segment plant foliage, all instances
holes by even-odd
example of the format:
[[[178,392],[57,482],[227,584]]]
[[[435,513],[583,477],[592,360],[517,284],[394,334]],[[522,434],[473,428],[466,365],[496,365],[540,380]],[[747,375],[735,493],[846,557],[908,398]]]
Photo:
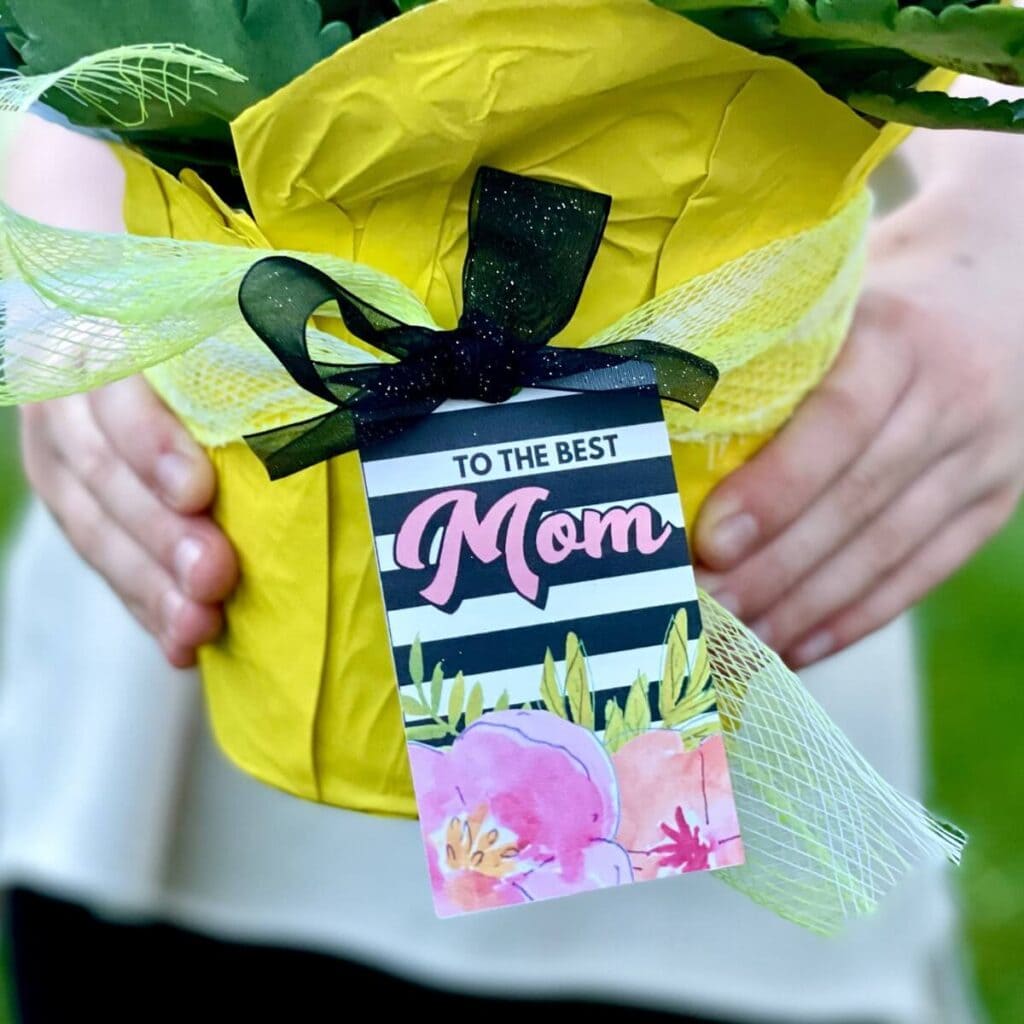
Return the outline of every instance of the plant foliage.
[[[174,0],[0,0],[0,57],[25,74],[54,72],[92,53],[130,44],[176,42],[217,57],[244,77],[244,82],[218,82],[216,89],[197,89],[185,109],[149,109],[144,126],[124,130],[125,111],[93,108],[56,93],[45,98],[77,123],[115,129],[161,166],[175,173],[187,165],[196,169],[232,203],[245,205],[228,127],[231,119],[355,38],[430,0]],[[937,92],[917,92],[916,86],[930,69],[943,68],[1017,85],[1024,84],[1024,10],[988,0],[924,0],[914,4],[893,0],[650,0],[696,22],[724,38],[797,65],[825,89],[874,123],[891,121],[934,128],[964,128],[1024,132],[1024,100],[989,103],[982,98],[954,99]]]

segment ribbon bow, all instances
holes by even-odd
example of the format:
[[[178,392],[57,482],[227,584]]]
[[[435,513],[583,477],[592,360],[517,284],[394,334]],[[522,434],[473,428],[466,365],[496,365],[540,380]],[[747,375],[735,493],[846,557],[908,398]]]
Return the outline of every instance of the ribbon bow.
[[[606,195],[482,167],[475,178],[469,210],[469,245],[463,273],[463,312],[454,331],[407,325],[361,300],[315,267],[286,256],[267,257],[250,267],[239,288],[242,315],[300,386],[336,407],[312,419],[247,436],[247,441],[274,480],[329,458],[402,433],[452,397],[500,404],[524,387],[594,392],[656,384],[661,398],[699,409],[719,378],[715,365],[695,355],[655,341],[632,339],[584,349],[553,347],[547,344],[570,321],[600,243],[612,201]],[[319,362],[309,356],[305,324],[317,308],[334,300],[348,329],[360,339],[397,358],[399,362],[350,365]]]

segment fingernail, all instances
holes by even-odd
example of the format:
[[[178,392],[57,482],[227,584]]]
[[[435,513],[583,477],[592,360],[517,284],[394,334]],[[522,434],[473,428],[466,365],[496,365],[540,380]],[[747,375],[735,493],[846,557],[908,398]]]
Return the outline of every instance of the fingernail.
[[[185,598],[176,589],[171,589],[165,592],[160,602],[159,611],[162,624],[162,633],[173,640],[176,636],[178,620],[185,605]]]
[[[708,532],[705,544],[705,554],[710,554],[713,559],[724,562],[733,563],[741,559],[748,551],[756,539],[758,531],[757,521],[750,513],[740,512],[726,517],[720,521],[714,523]]]
[[[817,661],[831,653],[835,643],[833,635],[827,629],[812,634],[809,638],[795,648],[792,655],[792,661],[798,665],[807,665]]]
[[[154,471],[157,484],[164,496],[171,504],[177,505],[186,502],[192,488],[193,474],[193,466],[190,459],[178,452],[166,452],[157,457]]]
[[[186,591],[190,589],[193,570],[204,554],[204,549],[202,543],[194,537],[186,536],[176,546],[173,556],[173,565],[175,574],[179,582]]]

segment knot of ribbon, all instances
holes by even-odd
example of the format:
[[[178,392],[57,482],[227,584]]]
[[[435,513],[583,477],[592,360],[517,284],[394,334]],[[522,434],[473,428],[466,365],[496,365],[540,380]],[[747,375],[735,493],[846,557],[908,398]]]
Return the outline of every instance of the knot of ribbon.
[[[548,345],[571,319],[603,236],[611,201],[607,195],[482,167],[475,178],[469,209],[469,243],[463,271],[463,311],[455,330],[443,330],[406,324],[359,298],[313,266],[288,256],[270,256],[252,265],[240,285],[239,304],[244,318],[300,386],[335,407],[318,417],[245,437],[274,480],[334,456],[371,445],[409,429],[448,399],[471,399],[491,403],[505,402],[524,386],[581,392],[656,386],[661,398],[699,409],[719,379],[715,365],[689,352],[650,340],[633,339],[582,349]],[[315,311],[330,300],[336,302],[346,327],[354,336],[399,360],[391,363],[337,364],[313,360],[307,347],[306,324]]]

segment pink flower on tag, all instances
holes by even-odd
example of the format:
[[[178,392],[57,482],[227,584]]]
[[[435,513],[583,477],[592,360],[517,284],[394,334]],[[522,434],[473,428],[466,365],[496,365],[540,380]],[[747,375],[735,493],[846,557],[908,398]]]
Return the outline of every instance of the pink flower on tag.
[[[669,730],[654,730],[629,741],[613,755],[622,801],[621,821],[616,838],[629,853],[637,880],[743,864],[743,850],[722,737],[718,735],[706,739],[695,750],[686,751],[679,735]]]
[[[595,734],[546,711],[519,710],[488,713],[465,730],[447,750],[410,742],[409,751],[435,903],[440,916],[543,899],[630,882],[633,874],[628,854],[614,841],[619,822],[618,789],[611,761]]]

